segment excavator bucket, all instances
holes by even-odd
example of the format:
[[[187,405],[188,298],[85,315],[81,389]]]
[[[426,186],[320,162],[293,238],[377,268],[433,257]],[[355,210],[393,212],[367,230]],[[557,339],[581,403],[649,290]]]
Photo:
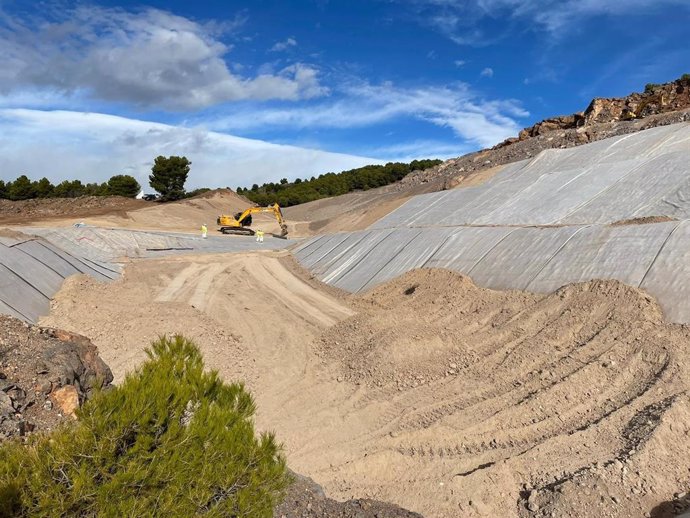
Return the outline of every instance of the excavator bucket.
[[[280,235],[276,234],[273,234],[273,237],[275,237],[283,239],[287,239],[288,232],[287,225],[283,224],[281,226],[281,231]]]

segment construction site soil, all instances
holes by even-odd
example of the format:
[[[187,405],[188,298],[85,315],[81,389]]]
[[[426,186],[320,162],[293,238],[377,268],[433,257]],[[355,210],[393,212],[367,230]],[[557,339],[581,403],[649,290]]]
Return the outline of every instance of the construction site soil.
[[[54,300],[51,312],[41,323],[90,336],[113,371],[116,382],[144,359],[144,347],[161,333],[181,332],[198,341],[208,365],[230,380],[244,379],[258,402],[257,427],[274,430],[284,443],[290,467],[318,481],[329,497],[341,500],[364,498],[388,501],[427,516],[671,516],[685,506],[690,477],[686,458],[690,446],[689,327],[667,324],[656,302],[645,293],[615,281],[597,281],[567,286],[549,295],[479,289],[466,277],[444,270],[416,270],[358,297],[324,287],[296,265],[287,252],[254,253],[174,257],[130,263],[121,279],[104,285],[82,275],[69,278]]]
[[[14,224],[41,221],[47,219],[81,218],[106,214],[120,214],[123,218],[127,211],[139,209],[149,206],[151,202],[116,196],[84,196],[76,198],[50,198],[15,201],[0,199],[0,224]]]
[[[463,275],[440,269],[415,270],[355,297],[322,284],[294,261],[288,251],[195,255],[129,260],[121,278],[106,284],[84,275],[69,277],[51,302],[51,312],[40,324],[90,337],[118,381],[145,359],[144,348],[161,334],[181,333],[198,342],[208,366],[217,369],[226,380],[244,380],[257,401],[257,428],[275,431],[285,447],[289,465],[322,486],[300,477],[276,516],[415,516],[395,504],[428,517],[485,516],[670,517],[690,509],[690,358],[690,327],[666,322],[658,303],[646,292],[609,279],[567,285],[550,294],[481,289]],[[667,113],[652,113],[634,121],[592,119],[592,124],[573,128],[544,121],[511,142],[447,162],[427,172],[407,176],[400,184],[285,209],[291,237],[365,228],[415,194],[481,183],[502,169],[502,164],[536,156],[542,149],[567,147],[690,118],[688,109]],[[131,200],[116,206],[38,209],[52,200],[0,206],[1,224],[63,226],[77,221],[96,226],[196,233],[203,222],[213,231],[216,216],[245,210],[251,203],[226,189],[196,198],[162,205]],[[279,227],[271,215],[257,215],[254,227],[271,233]],[[613,225],[636,225],[669,220],[664,216],[619,221]]]

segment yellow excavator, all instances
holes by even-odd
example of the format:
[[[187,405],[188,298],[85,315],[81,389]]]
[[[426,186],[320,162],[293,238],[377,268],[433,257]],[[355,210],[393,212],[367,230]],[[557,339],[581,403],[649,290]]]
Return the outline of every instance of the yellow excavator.
[[[288,230],[279,205],[277,203],[266,207],[251,207],[242,212],[238,212],[234,216],[220,215],[217,219],[217,224],[220,226],[219,231],[225,234],[253,235],[256,233],[250,227],[252,223],[252,214],[259,213],[272,212],[275,216],[281,228],[281,235],[273,235],[276,237],[287,239]]]

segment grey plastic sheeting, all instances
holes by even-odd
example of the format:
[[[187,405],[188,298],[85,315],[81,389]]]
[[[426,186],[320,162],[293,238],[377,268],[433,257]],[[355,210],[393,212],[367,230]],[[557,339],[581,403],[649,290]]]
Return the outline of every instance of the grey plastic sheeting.
[[[322,239],[316,239],[314,245],[302,250],[301,253],[304,263],[307,267],[311,267],[323,258],[328,256],[336,247],[349,238],[349,234],[345,233],[326,236]]]
[[[30,322],[36,322],[39,317],[49,312],[50,300],[60,288],[65,278],[73,274],[84,273],[102,281],[116,278],[121,271],[121,266],[114,261],[121,257],[153,257],[170,254],[228,252],[262,249],[284,248],[295,241],[267,238],[262,245],[253,238],[232,236],[215,237],[206,239],[189,235],[102,229],[90,227],[76,227],[65,229],[43,229],[35,228],[25,231],[45,238],[26,239],[0,238],[0,312]]]
[[[638,288],[671,231],[677,226],[678,222],[656,224],[623,226],[616,227],[600,226],[588,227],[575,234],[563,248],[526,288],[538,292],[550,291],[564,284],[602,278],[607,279],[614,278]],[[688,277],[684,282],[690,282]]]
[[[325,282],[339,286],[343,283],[340,282],[341,277],[349,275],[351,271],[359,272],[358,266],[361,268],[367,265],[366,261],[362,266],[362,262],[394,231],[390,230],[384,230],[375,232],[360,232],[354,233],[355,238],[360,237],[364,237],[359,242],[356,247],[350,250],[348,254],[340,254],[340,258],[332,263],[325,273],[324,278]],[[350,283],[356,284],[358,279],[351,279]],[[345,288],[351,291],[356,291],[356,289]],[[323,261],[326,256],[319,261]]]
[[[325,245],[329,237],[317,237],[294,251],[296,258],[302,262],[313,244],[321,243],[322,252],[318,260],[310,263],[318,278],[337,287],[353,292],[363,291],[418,267],[438,267],[451,269],[470,276],[479,285],[495,289],[518,289],[539,292],[551,292],[568,283],[599,279],[617,279],[636,287],[642,287],[658,298],[668,319],[679,322],[690,322],[690,221],[674,221],[645,225],[610,226],[602,225],[559,227],[472,227],[378,230],[363,231],[337,237],[338,244],[330,249],[334,255],[330,256]],[[358,242],[344,252],[343,244],[349,240]]]
[[[59,289],[66,277],[80,273],[87,273],[101,280],[107,280],[115,277],[118,272],[105,269],[98,271],[94,267],[63,252],[40,240],[25,240],[5,238],[0,243],[0,312],[30,322],[35,322],[40,316],[48,313],[51,298]]]
[[[658,299],[665,313],[676,321],[690,323],[690,221],[686,220],[674,228],[656,256],[640,287],[655,295]]]
[[[94,227],[72,227],[70,228],[23,228],[21,232],[40,236],[73,256],[85,261],[90,261],[90,265],[97,269],[122,257],[158,257],[164,255],[191,253],[208,253],[248,251],[258,249],[282,249],[295,242],[267,236],[263,243],[257,243],[255,238],[243,236],[222,236],[203,239],[199,236],[172,233],[137,231],[122,229],[109,229]]]
[[[401,229],[387,235],[383,232],[373,233],[367,237],[370,244],[356,247],[338,267],[324,277],[325,282],[353,291],[360,291],[391,261],[392,261],[420,234],[421,230],[417,229]]]
[[[690,218],[690,175],[688,171],[688,155],[690,151],[690,124],[682,123],[604,140],[570,149],[544,151],[532,160],[510,164],[495,176],[480,186],[416,196],[371,227],[380,228],[474,225],[549,225],[606,223],[646,216],[666,216],[682,219]]]

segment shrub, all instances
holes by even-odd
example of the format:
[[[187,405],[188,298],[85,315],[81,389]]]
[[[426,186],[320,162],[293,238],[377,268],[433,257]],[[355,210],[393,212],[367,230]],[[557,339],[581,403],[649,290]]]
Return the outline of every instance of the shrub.
[[[82,517],[165,516],[169,518],[199,516],[270,517],[274,506],[289,482],[284,458],[272,434],[255,435],[252,418],[255,408],[252,398],[241,384],[224,384],[215,372],[205,372],[201,355],[194,344],[181,336],[158,339],[147,351],[149,360],[118,387],[98,394],[79,411],[79,421],[71,426],[63,426],[48,436],[39,436],[26,445],[11,441],[0,448],[0,516],[29,517],[78,516]]]

